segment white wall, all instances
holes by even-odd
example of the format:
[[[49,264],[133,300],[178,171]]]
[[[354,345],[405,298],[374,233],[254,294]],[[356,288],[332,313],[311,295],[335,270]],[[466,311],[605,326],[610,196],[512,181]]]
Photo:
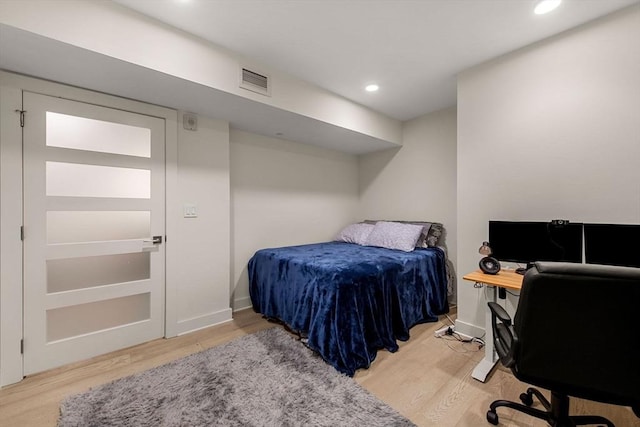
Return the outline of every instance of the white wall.
[[[251,306],[248,289],[247,262],[257,249],[318,242],[331,240],[342,227],[357,220],[358,194],[358,164],[355,156],[279,139],[271,138],[232,129],[230,133],[231,149],[232,251],[232,294],[234,310]]]
[[[227,122],[198,116],[198,130],[192,131],[183,129],[182,112],[179,116],[177,173],[178,177],[177,196],[174,206],[169,206],[179,218],[176,235],[168,237],[168,245],[175,245],[172,253],[176,258],[175,297],[176,304],[177,334],[231,319],[229,300],[230,262],[230,196],[229,173],[229,126]],[[195,205],[197,210],[197,218],[184,218],[184,204]]]
[[[403,124],[403,147],[360,156],[359,166],[360,194],[360,214],[362,218],[430,221],[443,223],[447,231],[446,243],[451,261],[455,264],[456,240],[456,108],[450,108],[419,117]]]
[[[636,6],[469,70],[458,76],[458,165],[457,169],[458,223],[458,324],[459,331],[477,335],[484,326],[484,300],[482,293],[460,279],[463,274],[476,269],[480,255],[476,252],[482,241],[487,239],[489,219],[547,221],[558,217],[578,222],[640,223],[640,7]]]
[[[4,73],[0,72],[0,386],[18,381],[22,378],[22,356],[20,350],[20,341],[23,337],[22,272],[22,253],[23,247],[20,235],[20,228],[23,224],[22,193],[22,130],[15,122],[16,116],[15,109],[22,109],[22,93],[17,87],[6,82]]]

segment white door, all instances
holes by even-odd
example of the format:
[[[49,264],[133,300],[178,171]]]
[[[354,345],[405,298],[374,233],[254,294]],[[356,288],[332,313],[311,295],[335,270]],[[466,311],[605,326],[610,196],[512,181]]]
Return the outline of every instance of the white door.
[[[23,134],[24,144],[24,375],[30,374],[164,336],[164,245],[152,236],[165,239],[164,181],[165,121],[160,118],[27,92],[23,92],[23,108],[26,112]]]

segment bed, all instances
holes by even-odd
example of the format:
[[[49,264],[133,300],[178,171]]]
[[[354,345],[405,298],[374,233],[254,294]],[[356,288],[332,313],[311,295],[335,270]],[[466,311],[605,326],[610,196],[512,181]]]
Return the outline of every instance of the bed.
[[[277,320],[306,338],[307,344],[340,372],[352,377],[357,369],[369,367],[379,349],[395,352],[398,348],[397,340],[409,340],[409,329],[419,323],[438,321],[438,316],[448,312],[447,293],[448,289],[446,252],[440,247],[418,247],[410,251],[405,251],[338,241],[258,250],[248,262],[249,288],[253,309],[268,318]]]

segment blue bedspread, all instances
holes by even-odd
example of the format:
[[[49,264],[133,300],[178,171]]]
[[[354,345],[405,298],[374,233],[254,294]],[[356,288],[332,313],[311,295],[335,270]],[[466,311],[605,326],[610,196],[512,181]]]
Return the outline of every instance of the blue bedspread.
[[[367,368],[375,358],[377,350],[383,348],[394,353],[398,348],[396,340],[408,340],[410,328],[419,323],[436,321],[438,315],[448,312],[447,289],[444,252],[437,248],[421,248],[408,253],[400,251],[340,242],[324,243],[258,250],[249,262],[248,267],[250,294],[254,310],[268,317],[281,320],[294,330],[307,335],[308,345],[339,371],[351,376],[360,368]]]

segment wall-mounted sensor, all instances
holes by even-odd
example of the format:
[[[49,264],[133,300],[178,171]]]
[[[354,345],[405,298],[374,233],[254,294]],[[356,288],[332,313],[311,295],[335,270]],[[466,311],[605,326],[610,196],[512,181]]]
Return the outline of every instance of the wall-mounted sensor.
[[[197,129],[197,116],[194,114],[189,113],[185,113],[183,116],[183,128],[187,130],[196,131]]]

